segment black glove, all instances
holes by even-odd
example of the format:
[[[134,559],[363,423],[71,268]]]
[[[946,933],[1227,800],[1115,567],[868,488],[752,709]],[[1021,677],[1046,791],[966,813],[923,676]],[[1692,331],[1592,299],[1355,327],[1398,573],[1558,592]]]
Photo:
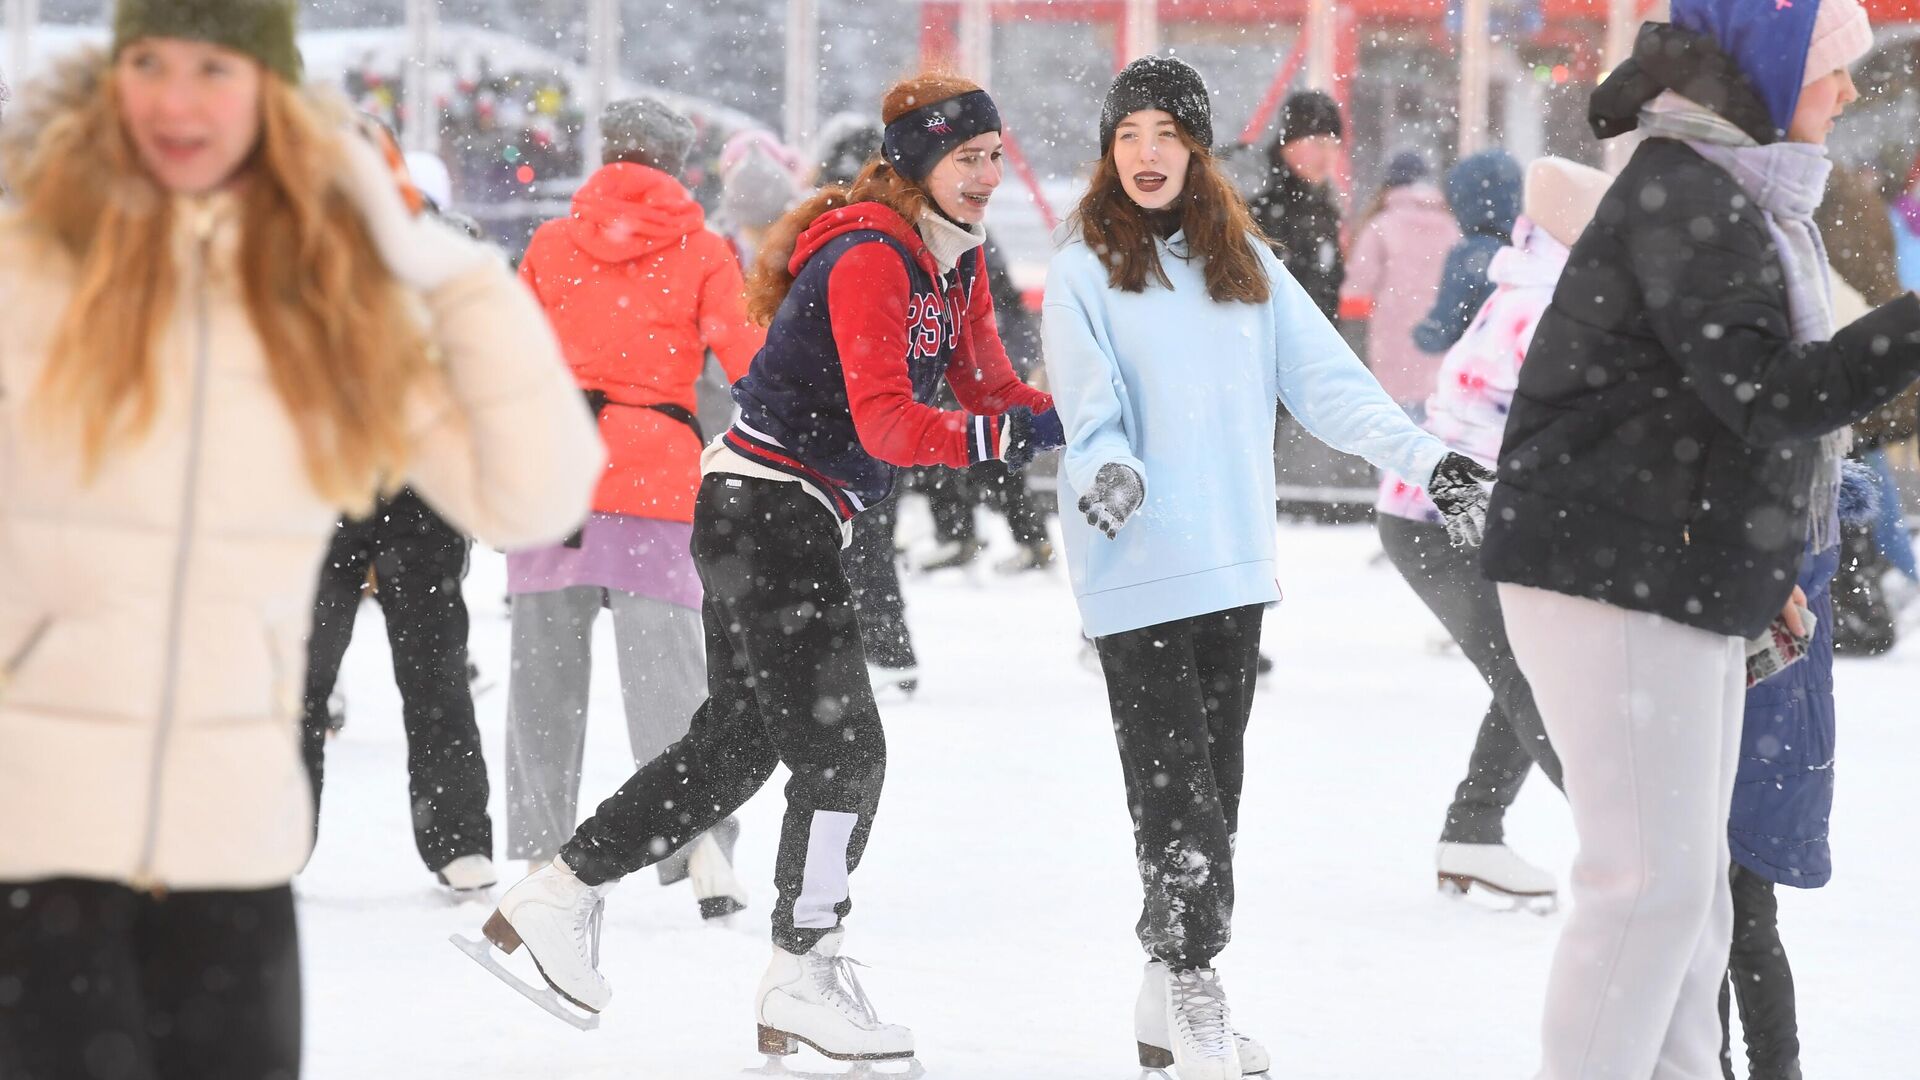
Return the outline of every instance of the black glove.
[[[1029,464],[1040,451],[1057,448],[1064,444],[1063,424],[1056,409],[1036,413],[1027,407],[1017,406],[1004,413],[1004,448],[1001,452],[1001,457],[1007,468],[1017,471]]]
[[[1100,467],[1090,488],[1078,501],[1078,509],[1085,514],[1087,521],[1111,539],[1139,507],[1144,499],[1144,482],[1136,471],[1126,465],[1115,462]]]
[[[1485,485],[1495,480],[1495,473],[1464,455],[1449,452],[1437,465],[1426,487],[1427,493],[1441,513],[1451,541],[1455,547],[1478,547],[1483,539],[1489,492]]]

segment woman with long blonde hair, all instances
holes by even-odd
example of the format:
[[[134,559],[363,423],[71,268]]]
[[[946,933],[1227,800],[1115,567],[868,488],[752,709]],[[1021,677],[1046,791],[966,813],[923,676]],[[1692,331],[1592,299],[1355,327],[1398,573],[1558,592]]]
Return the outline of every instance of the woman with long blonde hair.
[[[112,53],[73,60],[25,96],[0,160],[11,196],[0,233],[0,723],[0,949],[17,991],[0,1015],[0,1074],[18,1080],[94,1075],[106,1059],[141,1077],[297,1076],[301,993],[290,882],[311,846],[311,802],[299,752],[303,649],[317,565],[340,512],[364,513],[378,494],[409,483],[457,524],[501,545],[522,545],[566,535],[583,516],[599,468],[600,445],[537,307],[492,252],[415,214],[387,158],[300,86],[292,0],[125,0],[116,10]]]
[[[595,927],[603,894],[620,878],[661,860],[741,806],[783,762],[792,773],[775,871],[772,962],[754,1000],[762,1050],[792,1054],[801,1041],[839,1060],[901,1058],[914,1054],[910,1030],[879,1021],[839,954],[850,887],[878,807],[886,744],[840,554],[855,514],[887,498],[901,468],[1001,460],[1016,468],[1061,438],[1051,399],[1015,377],[998,335],[982,268],[980,223],[1000,178],[1000,119],[991,98],[973,82],[925,74],[896,84],[886,95],[884,152],[848,188],[830,187],[792,211],[768,233],[749,292],[749,312],[768,326],[767,341],[733,391],[741,418],[706,449],[690,547],[703,585],[709,695],[684,738],[641,769],[574,833],[554,861],[508,892],[484,928],[487,938],[507,952],[526,944],[549,983],[576,1005],[598,1012],[612,993],[597,969]],[[966,411],[944,411],[929,405],[944,378]]]

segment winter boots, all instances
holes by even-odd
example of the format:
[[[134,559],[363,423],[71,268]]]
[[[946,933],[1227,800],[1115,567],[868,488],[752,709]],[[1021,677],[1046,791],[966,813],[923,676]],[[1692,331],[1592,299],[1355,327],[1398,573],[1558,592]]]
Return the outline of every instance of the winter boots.
[[[1441,890],[1454,895],[1464,895],[1476,888],[1504,897],[1520,901],[1551,903],[1557,895],[1557,884],[1552,874],[1526,862],[1504,844],[1474,844],[1442,841],[1438,846],[1436,861],[1438,883]]]
[[[865,1061],[912,1058],[914,1051],[913,1033],[903,1026],[881,1023],[851,969],[855,962],[839,954],[845,931],[837,929],[823,937],[810,952],[798,955],[777,947],[756,994],[759,1048],[764,1054],[784,1056],[795,1053],[801,1041],[832,1060]]]
[[[611,997],[611,987],[597,970],[600,921],[604,899],[614,883],[591,887],[578,879],[561,857],[557,857],[508,891],[483,927],[483,935],[504,953],[510,954],[525,944],[543,978],[557,993],[579,1007],[595,1014],[603,1010]]]
[[[1136,1004],[1135,1027],[1140,1066],[1150,1069],[1172,1069],[1179,1080],[1238,1080],[1242,1075],[1266,1072],[1270,1065],[1270,1055],[1260,1043],[1232,1029],[1225,995],[1216,971],[1209,968],[1174,971],[1158,960],[1147,962]]]

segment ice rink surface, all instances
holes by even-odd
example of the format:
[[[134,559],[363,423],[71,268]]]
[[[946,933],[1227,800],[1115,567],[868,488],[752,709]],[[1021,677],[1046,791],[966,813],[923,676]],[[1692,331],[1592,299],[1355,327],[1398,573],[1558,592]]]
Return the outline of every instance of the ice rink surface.
[[[1264,648],[1278,663],[1255,702],[1238,855],[1235,942],[1219,961],[1238,1027],[1264,1040],[1286,1080],[1524,1080],[1532,1075],[1546,964],[1563,916],[1496,912],[1436,894],[1431,858],[1441,819],[1488,697],[1458,652],[1438,652],[1439,627],[1384,561],[1370,527],[1280,526],[1281,580],[1287,599],[1267,615]],[[915,697],[882,701],[891,757],[880,815],[855,885],[846,952],[872,966],[861,975],[883,1019],[912,1025],[930,1080],[1137,1080],[1130,1023],[1142,956],[1132,934],[1139,896],[1103,681],[1080,663],[1077,623],[1063,568],[1007,579],[988,568],[997,550],[970,569],[907,579],[908,612],[924,671]],[[449,902],[416,859],[407,822],[405,751],[379,610],[369,603],[343,674],[349,723],[332,745],[319,852],[297,883],[307,997],[307,1078],[721,1080],[758,1067],[751,998],[769,951],[765,924],[783,771],[745,809],[737,863],[753,902],[730,929],[702,926],[686,884],[662,889],[647,871],[624,882],[609,901],[601,957],[615,994],[599,1030],[580,1034],[534,1008],[451,947],[450,932],[476,933],[490,906]],[[1920,787],[1920,646],[1909,641],[1889,657],[1838,665],[1839,735],[1834,884],[1810,893],[1781,889],[1781,930],[1798,982],[1806,1074],[1826,1078],[1910,1077],[1920,966]],[[478,551],[468,585],[474,656],[494,686],[478,699],[501,849],[502,748],[509,638],[500,557]],[[599,621],[583,813],[631,772],[607,619]],[[1560,797],[1536,776],[1508,818],[1508,842],[1564,880],[1574,841]],[[838,1070],[804,1050],[794,1069]],[[502,863],[503,886],[525,869]]]

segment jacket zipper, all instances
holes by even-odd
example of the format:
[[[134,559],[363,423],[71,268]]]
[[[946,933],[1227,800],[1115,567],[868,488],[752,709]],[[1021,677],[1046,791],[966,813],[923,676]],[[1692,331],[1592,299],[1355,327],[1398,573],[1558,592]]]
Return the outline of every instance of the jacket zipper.
[[[52,615],[47,615],[36,621],[23,641],[6,660],[4,667],[0,667],[0,693],[4,691],[13,678],[37,649],[54,621]]]
[[[196,510],[204,432],[210,324],[206,266],[211,245],[212,216],[205,208],[195,208],[201,215],[195,222],[196,241],[193,278],[194,346],[186,469],[183,477],[180,530],[170,587],[161,707],[154,739],[149,778],[147,828],[131,885],[137,890],[159,893],[165,888],[152,877],[158,838],[162,777],[167,746],[176,717],[187,575],[197,523]]]

